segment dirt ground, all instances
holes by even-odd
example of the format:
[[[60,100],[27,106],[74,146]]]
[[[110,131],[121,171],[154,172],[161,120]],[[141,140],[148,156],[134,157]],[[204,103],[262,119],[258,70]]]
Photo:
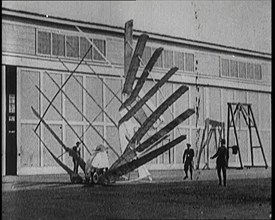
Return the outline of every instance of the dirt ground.
[[[20,183],[25,186],[14,190],[4,190],[2,185],[2,219],[114,219],[271,219],[271,178],[256,178],[254,179],[229,179],[226,187],[218,186],[217,180],[196,181],[194,180],[190,181],[162,182],[154,181],[150,183],[146,181],[129,183],[121,183],[110,186],[99,186],[89,187],[81,185],[74,185],[67,182],[54,182],[54,181],[43,183],[28,182]]]

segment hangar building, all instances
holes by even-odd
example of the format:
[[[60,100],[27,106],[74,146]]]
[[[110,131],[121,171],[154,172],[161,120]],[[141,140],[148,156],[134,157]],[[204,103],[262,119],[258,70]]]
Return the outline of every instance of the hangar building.
[[[124,24],[119,27],[62,18],[33,13],[2,8],[2,128],[2,175],[17,175],[49,173],[60,173],[64,172],[55,162],[45,149],[33,131],[38,122],[32,111],[31,106],[42,115],[48,105],[48,101],[39,90],[51,99],[70,74],[63,65],[64,64],[72,71],[77,66],[90,45],[86,35],[96,45],[100,53],[93,47],[81,65],[77,69],[74,75],[89,92],[100,106],[117,122],[121,118],[117,110],[121,106],[111,91],[121,97],[124,69]],[[180,68],[150,101],[152,105],[157,106],[183,83],[190,88],[172,107],[164,113],[164,119],[167,123],[185,110],[196,106],[196,98],[200,97],[199,112],[199,120],[197,126],[195,115],[185,121],[170,134],[170,140],[182,134],[188,135],[186,141],[153,160],[147,165],[149,169],[182,169],[182,155],[185,148],[185,143],[189,142],[195,147],[197,129],[204,129],[206,119],[228,123],[228,103],[252,103],[252,109],[260,136],[267,163],[271,167],[271,54],[239,48],[147,32],[149,39],[142,57],[143,63],[146,64],[155,49],[162,46],[164,50],[152,71],[152,76],[146,81],[144,92],[148,91],[171,67],[176,66]],[[65,94],[60,92],[53,103],[80,136],[83,134],[84,141],[91,150],[104,141],[93,129],[89,129],[85,132],[89,124],[69,101],[65,93],[97,129],[100,134],[119,152],[119,138],[117,129],[75,79],[70,79],[64,88]],[[51,107],[45,116],[45,120],[68,147],[72,147],[77,140],[76,136],[55,109]],[[242,156],[242,164],[247,165],[251,164],[251,150],[249,142],[249,130],[245,122],[240,121],[236,126],[239,137],[240,152]],[[61,160],[69,166],[73,166],[69,154],[64,154],[60,146],[42,124],[37,130],[40,136],[56,155],[60,155]],[[260,150],[254,149],[254,165],[264,165],[263,156]],[[210,146],[208,154],[203,155],[201,161],[202,166],[215,151]],[[238,165],[239,161],[236,155],[230,154],[230,163]],[[133,29],[134,43],[143,32]],[[89,155],[86,149],[82,148],[81,154],[86,161]],[[210,161],[210,168],[215,166],[215,161]],[[76,26],[81,28],[85,35],[78,31]],[[137,76],[140,76],[143,66],[142,64]],[[110,160],[114,160],[113,154]]]

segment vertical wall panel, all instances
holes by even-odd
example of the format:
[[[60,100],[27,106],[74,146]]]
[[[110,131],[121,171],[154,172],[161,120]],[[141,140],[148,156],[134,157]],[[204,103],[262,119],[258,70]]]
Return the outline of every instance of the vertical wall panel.
[[[21,139],[20,152],[17,153],[20,153],[20,166],[23,167],[38,167],[39,165],[40,159],[39,144],[39,140],[34,133],[33,128],[34,130],[35,124],[22,124],[21,127]],[[39,133],[39,128],[38,131]]]
[[[175,117],[177,117],[178,116],[189,108],[189,95],[190,91],[189,90],[181,96],[175,103],[174,105],[175,111]],[[187,119],[183,122],[182,121],[181,125],[188,125],[190,120],[189,118]],[[175,91],[181,86],[177,84],[176,84],[174,87],[174,91]]]
[[[103,84],[101,80],[95,77],[87,76],[86,79],[86,85],[85,87],[89,92],[93,98],[93,100],[87,93],[86,96],[86,116],[89,120],[90,122],[95,121],[103,121],[103,114],[101,110],[102,107],[103,109]],[[95,102],[96,100],[96,104]]]
[[[270,85],[272,81],[271,78],[271,65],[267,63],[263,63],[262,66],[262,78],[263,82],[264,82]]]
[[[222,90],[222,95],[223,99],[222,100],[222,105],[221,105],[223,120],[221,121],[225,123],[225,139],[227,136],[227,132],[228,132],[227,128],[228,122],[228,103],[230,102],[234,102],[234,90],[228,89],[222,89],[221,92]]]
[[[185,95],[189,95],[190,92],[190,99],[191,97],[190,104],[189,108],[195,108],[196,106],[196,98],[200,97],[199,113],[199,117],[198,126],[204,126],[204,122],[206,118],[206,104],[204,92],[206,90],[201,86],[199,86],[199,92],[198,94],[197,90],[195,86],[189,86],[189,90],[185,93]],[[191,125],[194,125],[195,127],[196,119],[196,115],[194,114],[187,120],[191,120]]]
[[[260,134],[261,139],[261,143],[262,143],[265,156],[266,159],[269,166],[273,165],[272,164],[272,135],[271,131],[261,131]],[[261,156],[260,158],[263,160],[263,159]]]
[[[167,83],[163,85],[159,92],[159,105],[160,105],[167,100],[167,98],[171,96],[173,94],[172,85],[171,83]],[[163,114],[163,116],[166,122],[169,123],[173,118],[173,105],[171,105]],[[176,102],[178,101],[177,99]]]
[[[108,90],[110,89],[105,88],[105,103],[107,104],[112,99],[111,104],[105,109],[108,114],[112,119],[114,121],[117,123],[119,120],[120,119],[119,108],[121,105],[121,103],[115,98],[113,98],[115,96]],[[106,83],[109,87],[114,93],[118,93],[116,92],[121,89],[121,80],[119,79],[114,79],[106,78]],[[106,121],[110,123],[110,119],[106,117]],[[118,97],[120,97],[120,94],[118,94]]]
[[[35,28],[31,27],[23,26],[15,24],[2,24],[2,50],[4,51],[21,53],[34,55],[35,53]]]
[[[191,138],[188,131],[188,133],[186,133],[187,137],[187,143],[190,143],[192,148],[193,148],[195,152],[194,163],[195,167],[196,167],[198,159],[199,152],[201,148],[202,140],[203,129],[200,129],[200,133],[198,143],[198,148],[196,148],[196,136],[197,130],[195,129],[191,129]],[[201,155],[200,164],[200,168],[201,168],[205,165],[205,161],[206,163],[204,156],[205,154],[204,149]],[[186,145],[185,146],[186,148]]]
[[[61,91],[54,100],[52,104],[49,108],[45,116],[45,119],[48,120],[61,120],[61,117],[57,112],[52,106],[53,105],[57,108],[60,113],[62,113],[62,107],[61,109],[62,104],[61,95]],[[44,74],[43,77],[43,92],[50,101],[52,100],[58,90],[58,88],[55,84],[49,77],[48,75]],[[61,74],[50,73],[51,76],[58,85],[61,86]],[[49,103],[45,97],[41,94],[41,95],[43,102],[43,111],[44,113],[47,107],[48,107]]]
[[[260,93],[259,94],[259,116],[260,122],[258,125],[258,129],[266,129],[271,130],[271,123],[272,119],[271,114],[271,98],[270,94]]]
[[[162,155],[163,157],[163,164],[173,164],[174,157],[173,156],[173,148],[169,150],[164,152]],[[173,140],[173,133],[171,133],[170,136],[170,138],[162,141],[162,145],[163,145],[167,144]]]
[[[254,117],[254,118],[256,121],[257,126],[259,126],[259,110],[258,105],[259,107],[258,97],[259,97],[258,93],[254,92],[249,92],[251,91],[247,92],[247,102],[251,104],[252,109]]]
[[[124,54],[124,47],[123,42],[122,40],[109,38],[107,40],[107,58],[111,63],[116,64],[123,64]]]
[[[36,119],[31,109],[32,105],[38,112],[40,108],[39,103],[39,93],[35,86],[36,84],[39,88],[39,71],[21,70],[20,74],[21,80],[21,99],[20,97],[21,103],[21,119]]]
[[[62,151],[62,147],[49,131],[43,126],[42,126],[44,130],[44,136],[43,140],[47,147],[52,151],[54,155],[58,156],[61,155]],[[43,161],[44,161],[43,165],[46,166],[59,166],[48,152],[46,148],[44,146],[43,149]],[[51,128],[60,139],[62,140],[61,136],[62,134],[62,126],[60,125],[49,125]]]
[[[236,90],[235,93],[234,98],[234,102],[239,103],[247,103],[247,92],[245,91]],[[240,128],[245,128],[246,130],[247,126],[243,116],[241,112],[240,113],[236,119],[236,126]],[[245,109],[247,109],[246,107]]]
[[[151,116],[149,115],[151,114],[153,109],[152,109],[148,107],[148,103],[152,103],[156,108],[157,106],[157,93],[156,91],[155,95],[150,98],[146,103],[147,104],[143,106],[143,109],[147,115],[147,116]],[[143,86],[142,89],[142,92],[141,91],[140,94],[139,94],[142,98],[143,96],[143,95],[141,96],[141,93],[143,92],[145,96],[145,94],[156,84],[152,81],[146,81]]]
[[[108,142],[117,153],[119,155],[121,155],[121,150],[119,138],[118,129],[115,127],[111,126],[107,126],[106,129],[106,138]],[[108,156],[110,165],[114,163],[118,158],[116,154],[110,149],[108,149]]]
[[[238,131],[238,138],[240,151],[242,159],[242,161],[243,165],[247,165],[251,163],[250,160],[250,144],[248,139],[248,135],[247,131],[239,130]]]
[[[239,167],[240,165],[239,156],[238,154],[234,154],[232,153],[232,149],[230,149],[229,154],[229,166],[235,166]],[[229,146],[237,145],[236,144],[236,140],[234,135],[234,131],[232,127],[230,130],[229,139]],[[227,137],[226,140],[227,142]],[[227,146],[227,143],[226,144]]]
[[[66,94],[70,99],[77,107],[82,113],[83,111],[83,91],[81,87],[76,81],[73,77],[71,77],[65,86],[65,92]],[[71,103],[66,98],[65,100],[65,111],[66,119],[69,120],[80,121],[82,120],[82,116],[81,115]],[[76,76],[76,77],[80,83],[83,83],[83,79],[82,76]],[[66,80],[67,78],[69,76],[66,76]]]
[[[221,89],[213,88],[209,88],[209,98],[210,96],[209,102],[210,100],[209,109],[210,113],[209,114],[211,120],[214,120],[221,121]]]
[[[89,147],[89,151],[90,149],[91,153],[93,153],[92,151],[96,149],[96,147],[100,144],[104,144],[104,142],[103,140],[92,127],[90,127],[85,134],[85,144]],[[103,126],[94,126],[101,135],[101,136],[105,135],[103,133]],[[86,151],[84,156],[85,162],[90,156]],[[109,146],[105,144],[105,147],[107,147]],[[86,128],[85,129],[86,131]]]

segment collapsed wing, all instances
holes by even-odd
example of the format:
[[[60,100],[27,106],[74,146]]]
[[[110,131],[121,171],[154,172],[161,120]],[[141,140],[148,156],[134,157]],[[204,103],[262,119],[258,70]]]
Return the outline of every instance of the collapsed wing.
[[[162,140],[168,136],[170,131],[174,129],[175,127],[195,113],[194,109],[188,109],[173,120],[157,132],[142,143],[138,145],[144,136],[168,108],[180,98],[189,88],[183,84],[171,95],[154,111],[151,114],[140,126],[136,132],[132,134],[131,138],[128,137],[128,142],[126,146],[123,146],[124,151],[120,158],[115,161],[105,175],[105,178],[113,181],[121,176],[126,174],[143,165],[176,145],[185,139],[186,139],[186,135],[182,135],[169,143],[156,149],[160,142]],[[124,95],[129,96],[119,109],[120,112],[124,111],[125,112],[119,121],[118,126],[126,126],[143,108],[147,101],[155,95],[156,93],[178,69],[177,67],[173,67],[141,98],[138,101],[139,94],[149,74],[164,48],[158,48],[154,53],[148,62],[136,84],[135,88],[133,89],[133,84],[139,63],[136,58],[141,57],[147,39],[142,34],[139,39],[129,67],[129,71],[127,73],[123,91]]]
[[[66,146],[62,141],[55,133],[45,121],[33,107],[31,107],[32,110],[34,114],[44,125],[54,137],[58,142],[64,149],[64,150],[69,152],[70,155],[76,160],[77,160],[82,170],[85,172],[85,166],[86,164],[82,158],[76,154],[76,152]],[[53,158],[55,158],[55,157],[52,153]]]
[[[185,139],[186,139],[186,135],[182,135],[169,143],[145,155],[139,158],[135,159],[130,162],[117,167],[113,169],[110,169],[106,172],[105,177],[110,179],[114,178],[115,179],[130,172],[148,162],[156,157],[161,154],[173,147],[181,142]]]
[[[59,165],[70,175],[73,175],[74,174],[73,170],[72,170],[59,159],[58,160],[58,156],[57,158],[53,153],[47,146],[43,140],[41,138],[35,131],[36,130],[33,130],[36,135],[39,139],[46,149],[50,154],[53,158],[58,164]]]
[[[134,150],[133,150],[130,148],[126,149],[122,156],[123,156],[123,158],[119,158],[110,168],[114,168],[121,165],[125,163],[125,161],[131,161],[136,155],[136,151],[141,153],[143,151],[149,147],[164,136],[166,135],[173,129],[178,125],[195,113],[194,109],[188,109],[177,117],[164,127],[152,136],[142,143]]]
[[[122,93],[129,94],[133,91],[132,90],[133,85],[140,62],[140,58],[142,55],[147,41],[149,36],[145,34],[142,34],[139,38],[135,49],[134,54],[131,60],[128,72],[127,73],[125,81],[123,91],[122,89]]]
[[[136,85],[134,89],[131,93],[129,97],[121,106],[119,110],[120,110],[126,107],[127,106],[131,105],[136,99],[137,98],[139,93],[147,78],[154,65],[161,54],[161,53],[163,50],[163,48],[157,48],[148,62],[142,73],[142,74]]]

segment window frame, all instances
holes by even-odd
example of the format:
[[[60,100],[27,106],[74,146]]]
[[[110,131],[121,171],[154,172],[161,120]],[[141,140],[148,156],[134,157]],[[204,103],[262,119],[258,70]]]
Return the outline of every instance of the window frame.
[[[239,76],[239,61],[230,59],[229,62],[230,60],[229,65],[229,71],[230,69],[229,73],[229,77],[232,78],[237,78],[238,80]],[[233,64],[231,63],[235,62],[237,66],[236,67],[236,71],[237,71],[236,75],[232,75],[232,66]]]
[[[182,71],[183,73],[185,70],[185,52],[181,50],[173,50],[173,57],[174,59],[173,60],[174,66],[178,67],[179,68],[178,71]],[[183,55],[183,69],[179,69],[181,68],[178,66],[177,66],[176,61],[176,55],[175,54],[178,53]]]
[[[184,51],[184,72],[191,73],[195,73],[195,53],[193,53],[190,51],[191,52],[187,51]],[[193,55],[193,70],[192,71],[188,70],[187,69],[187,54],[189,54]]]
[[[64,32],[52,31],[51,35],[52,37],[51,36],[52,43],[51,41],[52,46],[51,44],[52,47],[51,52],[52,57],[58,57],[67,58],[66,55],[66,51],[67,53],[66,48],[66,34]],[[64,55],[54,55],[53,52],[53,34],[62,35],[64,35]]]
[[[95,47],[95,46],[93,46],[92,48],[92,61],[96,63],[101,63],[105,64],[107,63],[106,58],[107,60],[107,40],[105,38],[95,37],[91,37],[92,39],[92,44],[95,45],[94,40],[102,40],[105,44],[105,52],[103,60],[98,60],[94,59],[94,51],[96,50]]]
[[[254,73],[254,80],[258,81],[262,81],[263,77],[262,70],[262,65],[259,63],[255,63],[254,66],[255,64]],[[259,66],[260,68],[260,79],[256,78],[256,67]]]
[[[65,50],[66,54],[65,52],[65,57],[69,59],[79,60],[81,59],[80,56],[80,36],[76,35],[73,35],[65,34]],[[78,56],[76,57],[67,56],[67,51],[68,53],[67,46],[67,37],[77,37],[78,39]]]
[[[163,53],[163,69],[167,70],[172,68],[175,64],[174,63],[174,50],[170,49],[164,49],[162,53]],[[166,67],[165,64],[167,60],[165,59],[168,57],[165,57],[165,52],[168,52],[166,53],[171,52],[173,53],[171,53],[172,55],[172,62],[171,67]]]
[[[36,55],[48,57],[52,57],[52,32],[51,30],[41,29],[36,29],[36,41],[35,45],[36,43],[35,53]],[[38,41],[39,37],[38,39],[38,32],[45,32],[50,34],[50,53],[48,54],[44,54],[39,52],[38,49],[39,46]]]
[[[219,61],[220,59],[220,69],[219,67],[220,76],[221,78],[236,79],[248,82],[257,81],[259,82],[263,80],[263,77],[262,64],[254,60],[255,61],[251,60],[238,58],[232,59],[232,56],[222,56],[221,54]],[[222,74],[223,72],[222,60],[228,60],[229,62],[229,75],[227,76]],[[231,61],[237,62],[238,70],[238,76],[231,76]],[[246,64],[245,65],[245,78],[241,77],[240,76],[240,63]],[[255,77],[256,65],[260,65],[260,69],[261,79],[256,79]],[[253,71],[253,78],[249,78],[248,75],[248,66],[251,65],[252,65]]]

